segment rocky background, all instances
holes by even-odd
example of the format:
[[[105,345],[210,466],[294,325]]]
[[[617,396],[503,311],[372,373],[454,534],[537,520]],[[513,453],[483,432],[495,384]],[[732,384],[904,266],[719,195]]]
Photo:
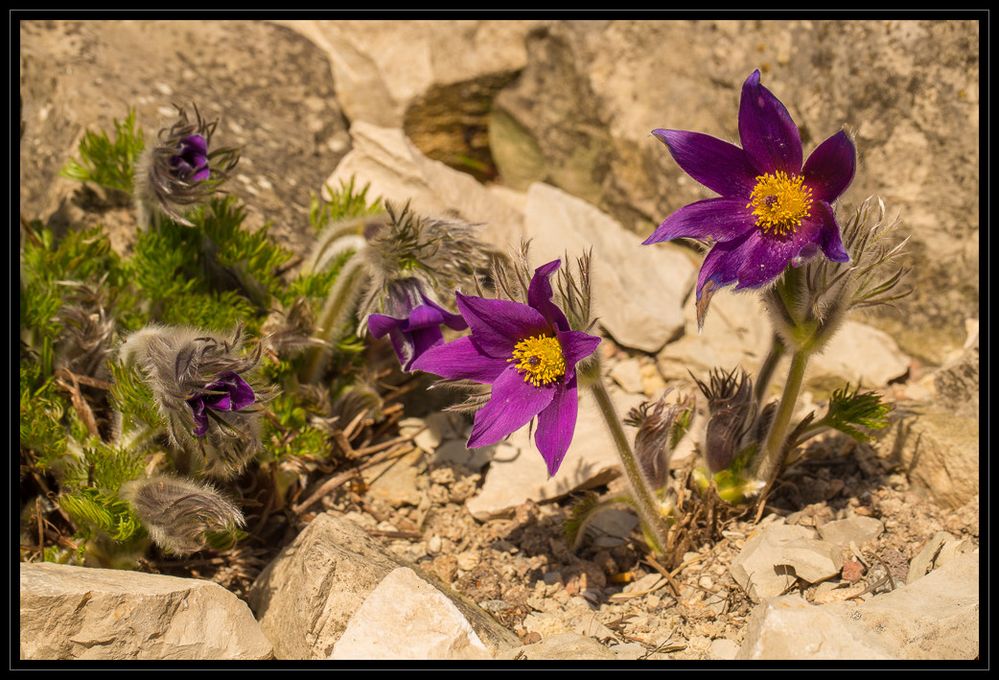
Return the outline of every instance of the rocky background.
[[[301,516],[303,531],[274,561],[236,579],[207,560],[189,574],[227,585],[154,574],[113,573],[55,565],[22,565],[21,653],[24,658],[717,658],[975,658],[978,653],[978,433],[979,32],[971,21],[506,21],[21,22],[21,208],[24,218],[106,224],[121,250],[129,247],[127,207],[83,207],[58,172],[87,128],[107,127],[134,105],[148,134],[172,117],[171,103],[195,100],[208,117],[221,116],[219,138],[244,150],[230,189],[292,249],[306,248],[308,197],[326,182],[355,177],[375,195],[483,223],[496,245],[532,237],[537,259],[594,245],[604,348],[621,410],[714,365],[755,367],[765,354],[770,331],[752,296],[716,295],[703,334],[696,333],[690,296],[700,254],[674,243],[640,249],[637,244],[671,211],[710,194],[682,173],[650,131],[657,127],[691,129],[735,140],[740,83],[756,67],[801,128],[805,153],[845,124],[858,140],[859,171],[840,209],[843,215],[870,194],[880,194],[912,235],[910,257],[915,294],[891,310],[851,321],[811,368],[803,408],[822,401],[834,381],[852,380],[885,391],[906,417],[873,448],[828,441],[780,507],[758,525],[735,521],[716,545],[692,546],[680,568],[663,573],[639,558],[631,515],[609,518],[600,538],[573,552],[561,536],[562,500],[570,491],[619,483],[600,423],[582,407],[578,434],[558,479],[546,482],[540,459],[523,436],[473,455],[463,445],[467,424],[429,416],[408,422],[414,452],[376,470],[364,495],[334,494]],[[389,622],[403,632],[390,646],[373,634]]]

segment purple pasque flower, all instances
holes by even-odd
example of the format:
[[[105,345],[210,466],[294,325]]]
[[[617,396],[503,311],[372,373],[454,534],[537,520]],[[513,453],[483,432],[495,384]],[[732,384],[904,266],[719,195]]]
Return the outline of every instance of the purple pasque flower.
[[[593,354],[601,338],[571,328],[562,310],[552,302],[553,291],[548,277],[561,265],[559,259],[538,268],[533,275],[527,294],[528,304],[456,294],[458,308],[471,330],[471,335],[427,350],[413,364],[414,369],[430,372],[452,380],[468,380],[493,386],[490,399],[475,415],[473,428],[467,446],[475,448],[497,443],[538,416],[535,441],[551,476],[557,472],[572,439],[578,408],[576,364]]]
[[[217,380],[205,386],[204,390],[193,397],[186,400],[192,410],[196,427],[194,431],[195,436],[202,437],[207,433],[210,415],[208,410],[221,411],[239,411],[253,404],[256,400],[256,396],[251,386],[236,373],[232,371],[227,371],[220,374]]]
[[[375,313],[368,316],[368,329],[375,338],[389,337],[403,370],[410,371],[415,360],[432,347],[443,344],[442,324],[456,330],[466,329],[468,325],[461,315],[449,312],[428,297],[418,279],[410,278],[399,281],[394,281],[390,284],[387,306],[392,315]]]
[[[736,282],[736,289],[762,287],[777,278],[791,263],[796,266],[819,250],[836,263],[849,261],[831,205],[844,191],[855,176],[855,147],[844,130],[828,138],[814,150],[804,164],[799,131],[784,105],[760,83],[760,72],[754,71],[743,84],[739,114],[739,130],[742,148],[703,133],[658,129],[652,133],[666,145],[675,160],[686,173],[722,197],[694,202],[671,214],[644,243],[649,244],[683,237],[715,241],[701,266],[696,289],[698,302],[706,286],[709,297],[717,288]]]
[[[183,138],[180,142],[180,148],[178,153],[170,158],[170,164],[175,174],[180,180],[193,183],[208,179],[211,174],[208,163],[208,147],[206,139],[202,136],[197,134],[192,134]]]

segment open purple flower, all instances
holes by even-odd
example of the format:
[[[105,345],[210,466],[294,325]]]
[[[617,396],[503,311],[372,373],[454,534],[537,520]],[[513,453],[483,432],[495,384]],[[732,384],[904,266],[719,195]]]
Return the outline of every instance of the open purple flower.
[[[849,261],[831,205],[843,193],[853,179],[855,168],[855,146],[842,130],[821,143],[804,163],[799,131],[784,105],[760,83],[760,72],[755,70],[743,84],[739,114],[739,129],[742,148],[703,133],[658,129],[652,133],[666,145],[675,160],[688,175],[722,196],[686,205],[668,217],[644,243],[649,244],[683,237],[715,241],[701,268],[696,292],[699,303],[705,287],[709,297],[719,287],[737,282],[736,289],[762,287],[777,278],[791,263],[796,266],[819,250],[836,263]]]
[[[599,337],[571,329],[564,313],[551,300],[553,293],[549,277],[561,264],[556,260],[537,268],[528,287],[528,304],[456,294],[458,308],[471,329],[471,335],[427,350],[413,364],[414,369],[430,372],[451,380],[468,380],[493,386],[489,402],[476,413],[468,447],[475,448],[497,443],[538,416],[535,441],[551,476],[557,472],[572,439],[578,408],[576,364],[593,353],[600,341]]]
[[[196,133],[183,138],[180,143],[180,152],[170,158],[170,164],[179,179],[186,182],[198,182],[208,179],[211,174],[208,163],[208,148],[206,139]]]
[[[205,386],[204,391],[186,401],[192,410],[196,427],[194,431],[195,436],[202,437],[207,433],[210,415],[209,411],[239,411],[253,404],[256,400],[256,396],[251,386],[236,373],[228,370],[219,375],[217,380]]]
[[[392,314],[371,314],[368,318],[368,329],[376,339],[388,335],[401,365],[405,371],[410,371],[414,361],[430,348],[443,343],[442,324],[458,331],[469,327],[462,316],[448,311],[426,296],[422,286],[416,278],[391,283],[387,305]]]

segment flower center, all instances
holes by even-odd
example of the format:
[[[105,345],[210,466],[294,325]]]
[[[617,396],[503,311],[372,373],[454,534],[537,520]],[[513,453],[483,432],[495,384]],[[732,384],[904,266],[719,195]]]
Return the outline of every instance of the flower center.
[[[757,217],[756,224],[764,233],[781,237],[794,233],[801,224],[803,219],[809,217],[812,204],[812,191],[810,187],[803,185],[803,176],[789,175],[781,170],[772,174],[767,173],[756,178],[757,182],[751,193],[750,201],[746,208],[753,208],[753,214]]]
[[[537,387],[550,384],[565,375],[566,365],[561,346],[556,337],[538,335],[530,337],[520,341],[515,345],[512,356],[508,361],[517,361],[515,367],[522,375],[525,381]]]

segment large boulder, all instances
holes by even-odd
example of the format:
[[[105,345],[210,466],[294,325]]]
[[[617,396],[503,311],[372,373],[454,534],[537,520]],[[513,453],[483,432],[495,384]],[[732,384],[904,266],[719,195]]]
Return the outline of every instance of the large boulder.
[[[264,634],[272,641],[275,657],[282,659],[449,659],[488,658],[498,651],[517,644],[517,638],[479,608],[391,554],[354,523],[329,513],[317,516],[260,575],[248,595]]]
[[[21,563],[20,568],[20,655],[22,659],[45,660],[256,660],[272,658],[272,649],[246,603],[219,585],[208,581],[120,570],[86,568],[48,563]]]

